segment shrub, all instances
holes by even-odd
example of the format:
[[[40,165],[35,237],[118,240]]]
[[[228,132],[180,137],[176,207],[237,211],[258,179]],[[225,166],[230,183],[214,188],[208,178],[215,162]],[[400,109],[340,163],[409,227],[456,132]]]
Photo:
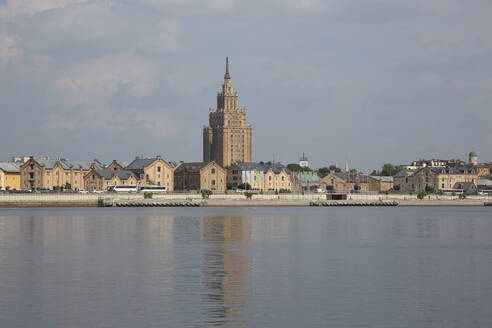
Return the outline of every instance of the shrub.
[[[460,194],[459,197],[459,199],[465,199],[466,197],[466,195],[464,194]]]
[[[204,199],[208,199],[210,194],[206,192],[202,192],[201,195],[202,193],[202,198]]]
[[[452,193],[452,196],[456,196],[456,192],[454,190]]]
[[[432,186],[426,185],[425,188],[425,192],[428,193],[432,193],[434,192],[434,188]]]
[[[150,192],[144,192],[144,199],[151,199],[153,198],[153,194]]]
[[[426,194],[425,191],[419,191],[417,194],[417,198],[421,200],[425,197]]]
[[[393,189],[396,191],[399,191],[400,189],[400,185],[394,185]]]
[[[247,199],[251,199],[253,194],[252,192],[245,192],[244,195],[245,195]]]
[[[275,190],[275,195],[278,195],[279,193],[279,191],[277,190]]]
[[[441,197],[444,193],[442,190],[439,190],[439,194]]]

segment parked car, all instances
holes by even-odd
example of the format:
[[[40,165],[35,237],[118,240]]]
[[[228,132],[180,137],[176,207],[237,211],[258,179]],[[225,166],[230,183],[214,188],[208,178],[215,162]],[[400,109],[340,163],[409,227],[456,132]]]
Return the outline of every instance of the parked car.
[[[83,189],[79,189],[81,190],[78,190],[78,193],[84,194],[88,194],[90,192],[88,191]]]
[[[102,194],[105,193],[101,190],[93,190],[92,192],[96,194]]]

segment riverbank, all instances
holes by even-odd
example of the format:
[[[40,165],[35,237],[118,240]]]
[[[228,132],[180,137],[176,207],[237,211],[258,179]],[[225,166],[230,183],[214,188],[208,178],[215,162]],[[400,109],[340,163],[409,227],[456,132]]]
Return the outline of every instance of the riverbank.
[[[328,201],[325,194],[283,194],[279,195],[267,194],[255,194],[250,200],[241,194],[215,194],[205,199],[199,194],[173,194],[153,195],[153,199],[146,199],[140,194],[105,194],[101,195],[91,194],[64,194],[34,194],[0,195],[0,208],[84,207],[109,207],[118,206],[122,207],[137,206],[199,206],[222,207],[245,207],[274,206],[278,207],[299,206],[311,206],[315,203],[323,203],[330,204],[324,206],[378,206],[377,204],[383,202],[390,202],[395,203],[399,206],[483,206],[487,203],[492,203],[492,196],[469,196],[465,199],[460,199],[455,196],[446,196],[430,195],[422,200],[418,200],[415,195],[386,195],[364,194],[349,194],[346,201]]]

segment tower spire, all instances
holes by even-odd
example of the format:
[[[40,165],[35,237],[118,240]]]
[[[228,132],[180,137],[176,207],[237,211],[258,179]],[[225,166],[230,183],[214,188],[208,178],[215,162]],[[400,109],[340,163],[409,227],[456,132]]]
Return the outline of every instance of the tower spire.
[[[224,76],[224,79],[229,79],[231,78],[229,72],[229,59],[230,58],[226,57],[226,72]]]

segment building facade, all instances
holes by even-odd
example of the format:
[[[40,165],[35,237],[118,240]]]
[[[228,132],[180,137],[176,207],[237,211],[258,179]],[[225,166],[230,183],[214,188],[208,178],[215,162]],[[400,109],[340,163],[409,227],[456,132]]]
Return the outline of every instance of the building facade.
[[[226,183],[227,173],[225,169],[224,169],[214,161],[206,163],[200,162],[182,163],[176,167],[174,174],[174,182],[175,190],[180,191],[210,190],[215,191],[222,191],[226,190]]]
[[[11,190],[15,189],[18,190],[20,189],[20,170],[18,166],[14,163],[8,162],[0,162],[0,190]]]
[[[239,109],[238,100],[238,93],[234,91],[229,72],[228,57],[226,60],[226,72],[224,76],[224,82],[222,86],[222,91],[217,94],[217,109],[209,109],[209,126],[203,128],[203,161],[206,162],[214,161],[223,167],[236,163],[252,162],[252,127],[246,124],[246,108]]]
[[[338,192],[343,192],[360,191],[364,192],[368,191],[368,176],[361,174],[357,172],[340,172],[330,171],[330,173],[322,179],[319,183],[319,188],[323,190]]]
[[[395,189],[398,189],[404,192],[416,192],[423,191],[427,189],[438,190],[449,190],[456,189],[457,185],[470,182],[476,184],[478,180],[478,175],[474,169],[466,167],[457,168],[459,167],[424,167],[415,171],[408,171],[397,174],[394,178]]]
[[[393,189],[393,181],[394,181],[393,177],[389,176],[369,176],[368,179],[368,187],[369,191],[374,192],[384,192]]]
[[[293,186],[290,172],[286,167],[279,163],[262,163],[241,163],[233,165],[227,170],[227,182],[232,188],[236,188],[242,184],[248,183],[253,190],[272,191],[293,191]]]
[[[74,190],[84,189],[84,176],[93,168],[102,168],[102,165],[97,161],[74,161],[67,159],[42,159],[31,157],[20,168],[20,183],[22,189],[38,190],[38,189],[61,190],[69,189]]]
[[[91,191],[97,190],[106,191],[109,187],[114,186],[119,186],[123,185],[130,186],[137,186],[138,181],[135,175],[130,171],[125,170],[105,169],[94,169],[89,170],[89,173],[84,176],[84,185],[86,190]]]
[[[129,164],[125,169],[132,172],[136,177],[140,186],[165,186],[169,192],[174,190],[174,169],[166,161],[161,158],[163,157],[159,155],[154,158],[142,158],[136,157],[134,161]],[[113,163],[115,168],[117,168],[117,164]]]

